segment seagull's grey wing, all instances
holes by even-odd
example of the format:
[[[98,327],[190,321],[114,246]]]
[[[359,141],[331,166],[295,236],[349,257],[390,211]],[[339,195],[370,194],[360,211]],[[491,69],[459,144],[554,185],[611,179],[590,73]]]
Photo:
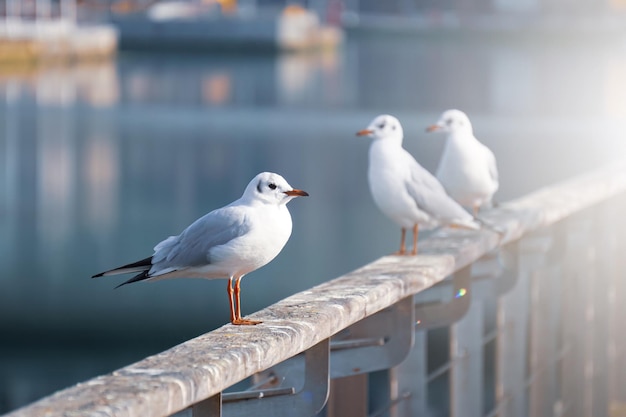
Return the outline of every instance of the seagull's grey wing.
[[[466,211],[446,193],[444,188],[438,180],[428,171],[420,165],[407,153],[410,158],[410,177],[405,184],[409,194],[420,208],[436,219],[441,220],[472,221],[472,216]]]
[[[247,233],[250,229],[245,213],[238,206],[227,206],[211,212],[197,220],[188,227],[178,236],[172,236],[157,245],[152,259],[153,266],[150,272],[151,276],[159,275],[179,269],[210,264],[211,262],[209,251],[214,247],[225,244],[234,239]]]

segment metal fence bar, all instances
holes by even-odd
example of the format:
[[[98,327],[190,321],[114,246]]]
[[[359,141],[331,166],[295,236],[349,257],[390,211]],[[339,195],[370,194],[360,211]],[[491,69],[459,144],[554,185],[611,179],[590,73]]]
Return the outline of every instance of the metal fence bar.
[[[325,410],[321,415],[328,417],[368,417],[368,374],[360,374],[331,380],[331,391],[328,403]]]
[[[219,393],[207,399],[192,406],[192,417],[214,417],[222,415],[222,395],[223,394]]]
[[[500,416],[507,417],[523,417],[527,415],[524,398],[520,393],[525,393],[524,384],[526,371],[524,362],[518,359],[526,357],[526,333],[528,318],[528,311],[529,299],[527,275],[520,270],[520,259],[523,255],[518,246],[509,274],[517,276],[515,287],[498,299],[497,316],[498,327],[502,329],[503,337],[498,338],[496,348],[496,403],[506,403]]]
[[[546,236],[549,240],[548,249],[544,252],[541,264],[531,272],[530,281],[531,288],[530,307],[531,314],[530,331],[529,401],[529,416],[536,416],[553,415],[558,412],[559,406],[557,402],[559,389],[558,371],[560,367],[558,351],[559,352],[560,335],[553,329],[559,329],[561,317],[560,310],[561,306],[560,285],[561,276],[560,261],[563,255],[565,238],[562,223],[551,228],[550,233]]]
[[[626,315],[626,304],[623,300],[623,294],[626,294],[626,256],[624,256],[623,249],[626,245],[626,223],[617,221],[626,210],[626,198],[621,196],[614,199],[610,204],[606,204],[606,216],[607,220],[604,226],[609,230],[604,230],[604,235],[611,240],[609,262],[610,268],[608,272],[610,281],[608,293],[609,315],[608,321],[609,331],[608,355],[611,365],[608,371],[608,399],[610,406],[610,412],[620,415],[626,415],[626,324],[624,319]]]
[[[403,416],[421,416],[425,415],[427,407],[427,391],[428,387],[427,372],[427,331],[417,331],[415,335],[413,348],[406,359],[399,365],[395,369],[399,396],[406,397],[405,401],[395,406],[393,410],[392,416],[396,417]]]
[[[565,301],[563,313],[564,319],[562,330],[563,338],[568,341],[570,351],[564,360],[561,372],[563,384],[562,392],[563,400],[571,411],[571,416],[581,416],[588,415],[585,411],[587,400],[586,395],[587,387],[586,380],[587,366],[585,349],[588,327],[589,329],[588,316],[587,280],[585,269],[587,248],[581,240],[580,223],[575,221],[577,219],[568,219],[567,224],[569,232],[567,240],[566,260],[564,264],[564,271],[568,284],[562,288]]]
[[[450,356],[460,358],[451,369],[450,385],[451,395],[451,416],[478,417],[483,415],[482,392],[483,382],[482,378],[483,370],[482,344],[483,326],[482,321],[483,317],[482,302],[473,302],[465,316],[458,322],[452,325],[450,329]],[[470,275],[472,270],[469,266],[456,273]]]
[[[531,276],[531,300],[530,351],[529,402],[529,416],[536,417],[541,417],[552,414],[551,403],[554,397],[554,377],[555,369],[552,360],[554,356],[554,336],[550,305],[546,303],[551,294],[546,284],[550,282],[549,276],[535,271]]]
[[[583,335],[582,344],[583,348],[581,361],[584,365],[582,379],[584,384],[582,392],[582,397],[584,402],[581,409],[583,417],[594,417],[593,368],[593,348],[594,344],[593,335],[594,318],[593,289],[593,282],[590,278],[593,273],[591,266],[594,254],[594,248],[590,245],[584,247],[582,252],[580,269],[578,275],[581,290],[582,290],[580,307],[584,313],[584,318],[582,321],[584,328],[577,331]]]
[[[608,348],[609,332],[608,326],[609,320],[609,310],[610,264],[611,260],[608,256],[610,252],[610,242],[607,238],[610,234],[607,223],[605,205],[604,203],[593,209],[591,222],[594,232],[591,241],[594,248],[590,274],[587,279],[592,282],[592,302],[594,307],[593,324],[591,335],[593,342],[592,358],[593,362],[592,388],[593,392],[593,416],[604,416],[608,415],[609,398],[608,393],[608,369],[609,365],[608,358],[609,352]]]

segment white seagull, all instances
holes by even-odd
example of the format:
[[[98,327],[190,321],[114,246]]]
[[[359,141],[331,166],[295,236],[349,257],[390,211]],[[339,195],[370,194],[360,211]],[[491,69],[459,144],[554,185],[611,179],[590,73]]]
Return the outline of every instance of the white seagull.
[[[403,129],[398,119],[389,115],[380,115],[371,122],[367,129],[357,132],[357,136],[367,136],[374,139],[370,147],[368,177],[370,189],[374,200],[381,211],[401,227],[401,243],[398,255],[407,255],[405,241],[406,229],[413,228],[413,248],[411,254],[416,256],[419,225],[428,228],[440,225],[446,225],[478,230],[480,226],[471,215],[447,195],[443,187],[436,178],[425,169],[402,147]]]
[[[447,140],[436,174],[437,178],[442,184],[450,196],[462,205],[472,209],[475,216],[483,205],[490,204],[493,196],[499,186],[497,165],[493,152],[474,137],[472,126],[466,114],[459,110],[452,109],[444,112],[436,124],[428,127],[427,132],[439,131],[448,132]]]
[[[237,325],[253,325],[261,322],[241,318],[240,297],[240,283],[243,276],[267,264],[278,255],[290,237],[292,229],[292,220],[286,205],[289,201],[298,196],[309,196],[306,192],[290,186],[283,177],[274,173],[264,172],[257,175],[247,186],[241,198],[224,207],[214,210],[195,221],[178,236],[171,236],[156,245],[152,256],[93,276],[93,278],[102,276],[140,272],[117,287],[144,279],[150,281],[180,277],[214,279],[227,278],[231,323]]]

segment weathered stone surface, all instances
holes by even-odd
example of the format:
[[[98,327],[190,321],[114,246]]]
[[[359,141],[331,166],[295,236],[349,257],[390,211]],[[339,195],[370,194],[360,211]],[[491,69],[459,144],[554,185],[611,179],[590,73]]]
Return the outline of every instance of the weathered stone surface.
[[[473,262],[487,252],[537,229],[547,226],[583,209],[626,191],[626,167],[621,165],[608,168],[538,191],[486,213],[484,218],[504,232],[502,236],[490,231],[442,230],[420,244],[420,255],[416,257],[399,257],[387,256],[343,276],[287,298],[254,314],[250,318],[263,320],[263,324],[256,326],[225,326],[114,372],[61,391],[14,412],[8,416],[161,416],[171,414],[217,393],[252,374],[272,366],[310,347],[367,316],[437,283],[456,270]]]

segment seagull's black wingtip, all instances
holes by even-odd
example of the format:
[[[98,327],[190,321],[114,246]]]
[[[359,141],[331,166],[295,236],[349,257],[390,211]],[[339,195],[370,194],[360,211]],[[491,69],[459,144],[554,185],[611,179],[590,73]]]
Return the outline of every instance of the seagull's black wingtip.
[[[150,278],[150,277],[147,270],[141,272],[130,279],[116,286],[115,289],[116,289],[124,285],[144,280]]]
[[[117,289],[129,283],[127,280],[126,282],[124,282],[114,287],[114,289]]]
[[[117,268],[93,275],[91,278],[96,278],[104,276],[107,274],[111,275],[116,274],[120,274],[128,272],[136,272],[141,269],[149,270],[152,265],[152,255],[139,261],[128,264]],[[129,269],[131,271],[125,271]]]

